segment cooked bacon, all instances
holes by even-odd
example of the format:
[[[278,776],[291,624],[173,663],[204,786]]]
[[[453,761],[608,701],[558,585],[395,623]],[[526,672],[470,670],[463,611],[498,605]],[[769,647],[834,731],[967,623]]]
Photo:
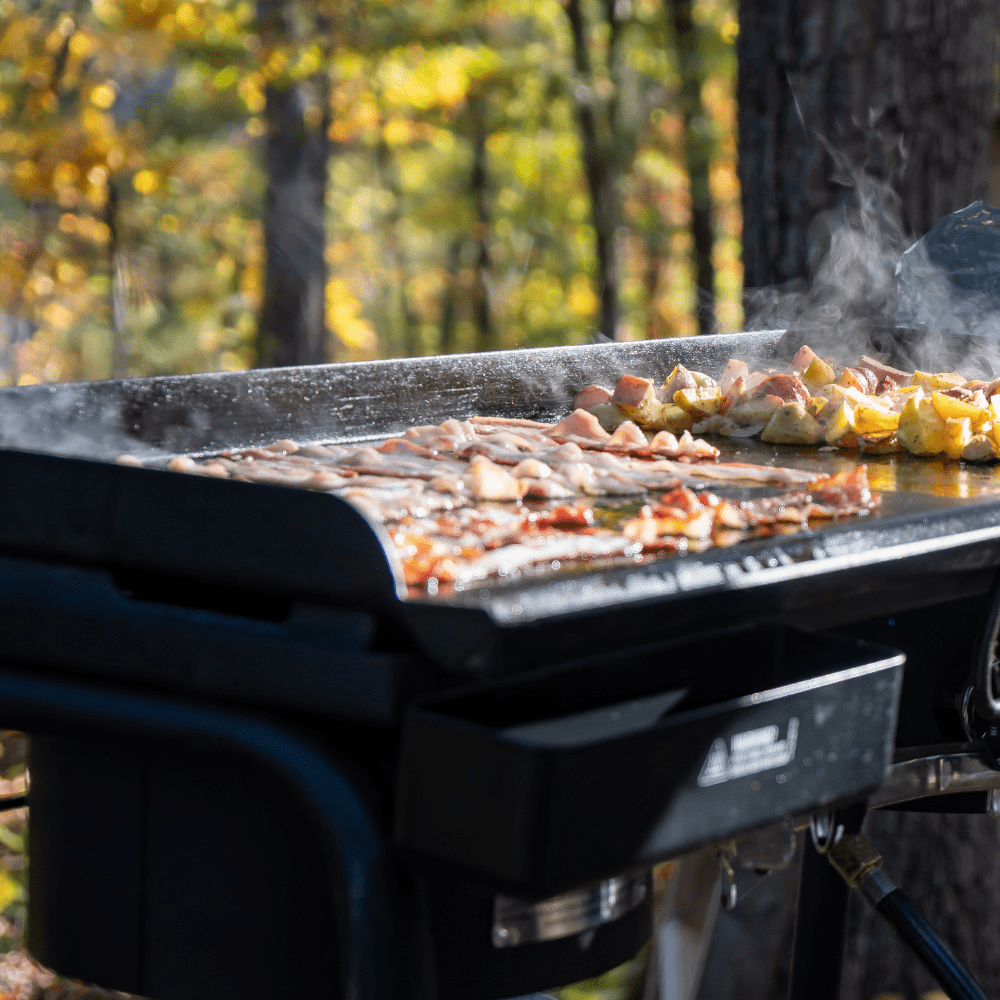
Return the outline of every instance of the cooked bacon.
[[[615,431],[607,442],[607,446],[612,448],[619,447],[627,448],[634,445],[644,448],[649,447],[649,442],[639,427],[631,421],[624,421]]]
[[[448,420],[439,425],[411,428],[379,445],[304,445],[284,440],[272,446],[228,452],[200,461],[181,456],[169,463],[177,471],[328,491],[348,501],[389,528],[410,585],[434,590],[439,582],[460,585],[492,575],[516,573],[532,565],[679,551],[696,551],[737,541],[749,531],[783,532],[800,528],[814,518],[837,517],[873,509],[879,498],[870,492],[863,468],[854,473],[820,479],[798,470],[717,461],[719,451],[685,430],[679,437],[662,430],[650,439],[636,424],[626,421],[612,435],[600,429],[592,415],[579,408],[558,424],[505,420]],[[594,512],[580,497],[656,497],[649,500],[639,517],[628,519],[620,527],[596,527]],[[693,492],[691,487],[713,482],[737,484],[777,484],[799,490],[780,497],[741,502]],[[527,509],[521,497],[541,502],[543,509]]]
[[[585,410],[576,409],[566,418],[548,430],[549,436],[557,440],[564,439],[606,441],[610,439],[611,435],[603,429],[595,416]]]

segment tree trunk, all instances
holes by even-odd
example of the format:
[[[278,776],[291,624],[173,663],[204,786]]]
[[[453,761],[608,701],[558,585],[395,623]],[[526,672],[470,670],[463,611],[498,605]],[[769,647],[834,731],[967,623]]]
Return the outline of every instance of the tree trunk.
[[[486,141],[488,137],[485,116],[486,111],[484,102],[479,95],[470,95],[469,102],[473,133],[473,160],[470,188],[476,214],[475,239],[477,248],[476,277],[473,294],[475,320],[477,331],[477,351],[495,350],[498,346],[495,326],[493,322],[490,295],[491,265],[489,249],[489,238],[491,226],[491,215],[489,202]]]
[[[329,118],[328,79],[322,70],[312,78],[296,82],[274,80],[267,85],[265,115],[268,129],[265,158],[268,179],[264,211],[266,274],[258,340],[258,363],[283,366],[322,363],[330,360],[325,317],[326,262],[325,197],[330,146],[328,136]],[[294,41],[292,5],[277,0],[258,0],[258,17],[262,36],[266,42],[284,44]]]
[[[691,198],[691,227],[693,236],[699,334],[710,334],[716,332],[713,252],[714,238],[712,219],[712,202],[709,182],[711,151],[709,120],[702,100],[701,91],[704,78],[697,28],[692,19],[692,0],[668,0],[681,78],[680,101],[685,123],[685,158]]]
[[[743,253],[747,288],[801,284],[814,276],[835,240],[835,218],[853,219],[872,259],[857,262],[880,273],[870,280],[894,289],[894,255],[941,216],[989,194],[989,134],[994,114],[998,8],[994,0],[741,0],[738,48],[740,163],[744,218]],[[1000,832],[990,818],[904,813],[872,815],[868,827],[886,856],[886,865],[983,981],[987,992],[1000,990],[1000,970],[992,943],[1000,936],[1000,919],[990,901]],[[884,990],[902,990],[908,1000],[933,985],[878,918],[862,915],[855,900],[841,996],[864,1000]],[[747,927],[759,947],[748,950],[764,960],[775,950],[768,927]],[[897,202],[889,195],[889,183],[900,193]],[[879,304],[874,294],[865,299],[873,308]]]
[[[601,305],[601,332],[607,339],[617,339],[618,319],[618,270],[615,238],[618,214],[618,204],[613,156],[607,141],[602,141],[598,119],[588,44],[588,28],[579,0],[567,0],[566,9],[573,40],[574,66],[577,77],[575,91],[578,126],[581,140],[585,173],[592,201],[592,221],[595,233],[599,294]],[[614,3],[608,6],[610,19],[609,27],[612,42],[616,41]],[[615,55],[618,46],[611,44],[608,49],[611,57]]]
[[[824,212],[844,206],[852,195],[823,140],[875,176],[894,183],[900,193],[903,229],[919,236],[939,217],[988,194],[988,136],[994,105],[997,8],[993,0],[741,0],[738,43],[740,164],[744,218],[743,246],[746,288],[762,288],[808,277],[825,248],[814,223]]]

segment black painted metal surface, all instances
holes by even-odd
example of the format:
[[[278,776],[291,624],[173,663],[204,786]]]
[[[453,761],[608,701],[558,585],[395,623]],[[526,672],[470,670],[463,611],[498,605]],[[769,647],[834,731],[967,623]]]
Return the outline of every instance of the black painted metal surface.
[[[433,660],[453,670],[479,673],[579,656],[573,645],[614,647],[623,621],[652,639],[716,623],[766,617],[828,626],[851,601],[876,607],[912,607],[931,576],[945,590],[1000,565],[1000,475],[994,467],[974,467],[902,455],[869,458],[871,482],[886,497],[881,511],[792,536],[748,541],[727,549],[591,570],[572,569],[483,582],[456,594],[405,600],[396,562],[383,530],[335,496],[285,488],[176,475],[161,468],[172,455],[205,453],[292,437],[302,441],[359,440],[388,436],[411,424],[479,413],[551,418],[567,412],[573,393],[591,381],[611,383],[626,370],[662,379],[677,362],[717,374],[732,355],[763,366],[787,355],[794,339],[773,331],[688,339],[531,350],[281,370],[0,390],[0,553],[209,583],[292,599],[359,607],[403,628]],[[854,465],[857,457],[750,442],[722,442],[725,458],[833,471]],[[153,468],[132,468],[113,463],[122,454],[141,458]],[[587,625],[570,633],[565,626],[570,619]]]

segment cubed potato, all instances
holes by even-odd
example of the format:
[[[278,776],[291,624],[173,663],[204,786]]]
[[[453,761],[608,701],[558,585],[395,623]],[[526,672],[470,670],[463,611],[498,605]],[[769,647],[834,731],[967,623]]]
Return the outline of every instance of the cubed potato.
[[[802,371],[800,376],[803,382],[812,390],[836,382],[835,373],[833,367],[814,355],[812,360],[806,368]]]
[[[763,396],[741,401],[733,406],[728,415],[734,423],[743,426],[768,422],[774,414],[785,402],[778,397],[772,396]]]
[[[928,373],[917,370],[913,373],[912,385],[920,387],[926,390],[943,390],[966,385],[965,377],[953,372],[935,373]]]
[[[695,389],[699,387],[693,373],[684,366],[679,364],[673,369],[661,388],[661,392],[667,401],[672,400],[675,393],[684,389]]]
[[[964,449],[970,442],[972,437],[971,422],[968,418],[955,419],[949,417],[945,422],[945,454],[952,459],[957,460],[961,458]]]
[[[855,408],[845,399],[835,404],[827,419],[824,437],[827,443],[842,448],[852,448],[858,446],[858,437],[854,427],[855,415]]]
[[[979,432],[990,416],[987,408],[978,406],[977,402],[959,399],[946,395],[941,391],[934,391],[931,395],[932,402],[938,414],[944,419],[969,419],[974,432]],[[985,396],[983,400],[985,405]]]
[[[695,389],[687,389],[681,390],[674,394],[673,400],[674,404],[692,415],[695,421],[700,421],[718,412],[722,401],[722,397],[717,386],[713,387],[706,386]]]
[[[603,429],[610,433],[614,432],[618,427],[628,419],[624,413],[613,403],[608,402],[596,405],[589,408],[588,412],[592,413],[597,419]]]
[[[918,397],[914,395],[907,403],[900,415],[898,434],[899,440],[909,452],[919,455],[936,455],[947,450],[946,423],[938,414],[930,397]]]
[[[1000,457],[1000,451],[992,439],[986,433],[972,434],[969,441],[962,450],[961,456],[962,460],[972,462],[982,462],[993,461]]]
[[[897,431],[899,423],[899,415],[894,413],[886,413],[882,410],[871,406],[859,405],[855,409],[854,428],[858,434],[868,438],[880,438],[887,437]]]
[[[889,412],[891,407],[885,397],[873,397],[860,390],[855,386],[845,386],[837,384],[832,384],[823,387],[820,394],[834,401],[844,400],[853,406],[865,406],[883,410],[885,412]]]
[[[822,440],[823,435],[816,420],[799,401],[785,404],[774,413],[761,435],[761,441],[772,443],[793,444],[814,444]]]
[[[675,435],[691,428],[695,420],[690,413],[671,403],[666,403],[661,406],[654,425],[650,429],[671,431]]]

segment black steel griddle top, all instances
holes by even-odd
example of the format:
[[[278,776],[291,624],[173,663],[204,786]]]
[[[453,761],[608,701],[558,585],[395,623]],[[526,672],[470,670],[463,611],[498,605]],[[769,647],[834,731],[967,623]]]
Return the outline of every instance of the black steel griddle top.
[[[515,630],[533,636],[539,626],[601,611],[611,631],[621,609],[636,623],[646,607],[651,631],[694,626],[694,618],[778,615],[795,621],[800,607],[846,608],[852,600],[871,601],[894,587],[1000,565],[1000,469],[898,455],[867,457],[871,484],[885,497],[880,511],[787,536],[748,540],[735,546],[634,564],[567,569],[475,584],[461,592],[407,600],[384,531],[336,496],[278,487],[213,480],[160,471],[170,457],[262,445],[286,436],[306,442],[368,440],[395,435],[410,425],[484,414],[554,419],[568,412],[574,393],[591,381],[611,385],[626,371],[662,381],[677,362],[718,376],[729,357],[742,357],[753,369],[786,361],[781,331],[710,337],[208,375],[0,390],[0,550],[80,563],[144,568],[211,581],[382,609],[403,619],[430,653],[441,660],[473,667],[494,655],[483,651],[486,633]],[[857,455],[714,438],[725,459],[833,472],[855,467]],[[133,469],[113,463],[125,453],[153,466]]]

